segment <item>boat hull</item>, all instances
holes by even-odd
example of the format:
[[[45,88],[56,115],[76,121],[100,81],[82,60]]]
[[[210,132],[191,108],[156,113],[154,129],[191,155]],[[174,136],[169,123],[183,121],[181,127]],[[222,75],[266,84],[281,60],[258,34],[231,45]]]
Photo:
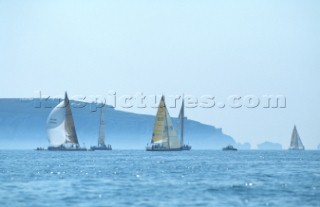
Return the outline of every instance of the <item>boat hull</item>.
[[[223,151],[237,151],[237,149],[223,149]]]
[[[102,151],[107,150],[112,150],[112,147],[91,147],[90,149],[94,151],[98,150]]]
[[[46,150],[51,151],[87,151],[87,150],[86,148],[82,148],[78,147],[79,148],[72,148],[64,147],[58,146],[60,147],[48,147],[48,149]]]
[[[158,148],[146,148],[146,151],[181,151],[184,149],[180,148],[172,149]]]
[[[238,151],[236,147],[235,149],[232,145],[228,145],[228,146],[223,148],[222,150],[225,151]]]
[[[191,150],[191,146],[187,145],[184,146],[179,148],[173,148],[175,149],[170,148],[160,147],[146,147],[146,151],[189,151]]]
[[[190,151],[192,147],[188,145],[186,145],[181,148],[183,149],[181,150]]]

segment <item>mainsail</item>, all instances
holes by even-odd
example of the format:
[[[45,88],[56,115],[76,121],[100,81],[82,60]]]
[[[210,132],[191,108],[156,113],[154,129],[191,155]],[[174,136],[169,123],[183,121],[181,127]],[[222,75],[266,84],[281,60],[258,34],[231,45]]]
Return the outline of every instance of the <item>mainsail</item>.
[[[299,135],[297,131],[296,127],[295,125],[292,133],[290,147],[289,149],[296,150],[304,150],[304,145],[303,145]]]
[[[164,147],[166,147],[169,149],[176,149],[180,148],[181,145],[176,132],[173,126],[171,118],[167,110],[165,103],[164,97],[162,97],[159,106],[154,127],[152,139],[151,143],[154,144],[160,144]]]
[[[184,144],[184,101],[183,99],[182,104],[179,115],[180,127],[180,143],[182,147]]]
[[[78,145],[78,141],[77,136],[75,129],[73,118],[71,110],[70,103],[68,98],[67,93],[65,93],[65,97],[63,101],[56,106],[51,112],[49,115],[47,122],[48,136],[49,141],[52,146],[57,146],[68,143],[74,144]]]
[[[104,108],[102,107],[100,111],[100,124],[99,131],[98,146],[105,146],[105,128],[104,113]]]

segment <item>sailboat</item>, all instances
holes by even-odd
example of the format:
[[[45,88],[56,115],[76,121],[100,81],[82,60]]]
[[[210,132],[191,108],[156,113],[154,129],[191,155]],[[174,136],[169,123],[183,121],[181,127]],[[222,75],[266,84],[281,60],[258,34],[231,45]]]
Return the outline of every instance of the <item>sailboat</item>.
[[[158,109],[155,121],[154,128],[151,141],[151,146],[147,146],[146,149],[148,151],[181,151],[182,149],[180,141],[176,132],[173,126],[171,118],[167,110],[165,102],[164,96],[162,96]]]
[[[184,100],[183,98],[182,103],[179,115],[180,127],[180,141],[182,150],[191,150],[191,146],[187,144],[185,146],[184,141]]]
[[[303,150],[305,149],[304,145],[303,145],[299,135],[297,131],[297,129],[295,125],[292,133],[290,146],[289,149],[290,150]]]
[[[91,150],[112,150],[112,149],[111,145],[106,145],[105,142],[105,129],[104,112],[104,108],[103,106],[100,110],[100,122],[99,133],[98,142],[98,146],[93,146],[92,145]]]
[[[50,113],[47,121],[47,125],[48,137],[50,145],[47,150],[56,151],[86,151],[86,149],[80,147],[77,136],[71,109],[70,104],[67,93],[65,93],[65,97],[63,101],[56,106]]]

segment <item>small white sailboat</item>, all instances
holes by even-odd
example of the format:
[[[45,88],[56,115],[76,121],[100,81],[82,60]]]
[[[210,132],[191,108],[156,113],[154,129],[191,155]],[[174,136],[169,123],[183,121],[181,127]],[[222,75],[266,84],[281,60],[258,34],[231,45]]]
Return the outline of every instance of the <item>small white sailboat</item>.
[[[171,118],[167,110],[164,98],[164,96],[162,96],[157,113],[152,136],[151,142],[151,146],[147,146],[146,149],[148,151],[181,151],[182,149],[180,141],[174,128],[172,122]]]
[[[183,98],[182,104],[179,115],[180,127],[180,141],[182,150],[191,150],[191,146],[187,144],[184,144],[184,100]]]
[[[95,146],[91,147],[91,150],[112,150],[112,149],[111,145],[106,145],[105,142],[105,129],[104,112],[104,108],[103,106],[100,110],[100,122],[99,133],[98,142],[98,146]]]
[[[66,92],[64,100],[60,103],[53,109],[49,115],[47,122],[48,139],[50,144],[47,150],[56,151],[86,151],[86,149],[80,147],[77,136],[69,100]]]
[[[303,145],[299,135],[297,131],[297,129],[295,125],[292,133],[290,145],[289,150],[303,150],[305,149],[304,145]]]

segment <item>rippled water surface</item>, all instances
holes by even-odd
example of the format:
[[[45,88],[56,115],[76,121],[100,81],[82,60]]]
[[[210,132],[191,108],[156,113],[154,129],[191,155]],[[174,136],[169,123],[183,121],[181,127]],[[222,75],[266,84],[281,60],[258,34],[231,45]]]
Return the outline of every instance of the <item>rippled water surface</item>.
[[[0,151],[0,206],[103,206],[235,206],[320,206],[320,151],[306,151],[302,152],[284,151],[241,151],[235,152],[209,151],[163,152],[128,151],[113,150],[115,151],[75,152],[22,151]]]

